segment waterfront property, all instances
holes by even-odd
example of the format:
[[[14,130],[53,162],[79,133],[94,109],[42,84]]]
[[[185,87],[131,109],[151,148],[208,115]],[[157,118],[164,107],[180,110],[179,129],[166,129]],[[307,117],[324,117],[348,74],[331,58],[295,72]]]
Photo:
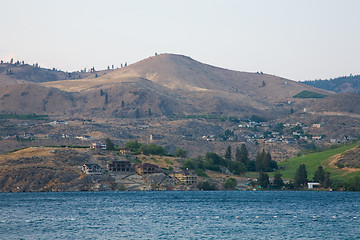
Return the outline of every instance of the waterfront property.
[[[82,167],[82,171],[87,174],[101,175],[103,171],[103,169],[97,164],[84,164]]]
[[[107,168],[109,172],[127,173],[134,172],[134,169],[129,161],[123,160],[121,161],[111,161],[111,163],[107,164]]]
[[[314,182],[308,182],[308,189],[319,188],[320,187],[320,183]]]
[[[185,184],[188,185],[196,184],[197,182],[197,175],[194,174],[187,170],[185,170],[181,172],[174,172],[170,175],[173,177],[180,181],[180,182]]]
[[[147,163],[137,163],[133,165],[135,166],[134,167],[136,172],[141,175],[148,174],[158,173],[161,172],[159,166],[153,164]]]

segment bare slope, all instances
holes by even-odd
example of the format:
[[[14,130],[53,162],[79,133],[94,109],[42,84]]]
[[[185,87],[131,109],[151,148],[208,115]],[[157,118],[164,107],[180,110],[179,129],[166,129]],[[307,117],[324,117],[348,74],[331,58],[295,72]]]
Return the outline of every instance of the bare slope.
[[[8,86],[4,86],[0,88],[0,113],[14,113],[29,114],[33,113],[42,114],[63,114],[68,112],[66,111],[70,111],[73,106],[74,102],[72,95],[70,93],[59,90],[60,89],[45,87],[37,84],[27,83],[20,84],[12,85]]]
[[[94,78],[89,77],[85,79],[48,82],[43,84],[66,91],[79,93],[85,99],[86,105],[81,109],[87,109],[94,113],[101,108],[108,115],[117,116],[134,115],[134,111],[140,111],[141,115],[146,114],[149,108],[154,114],[163,115],[182,113],[187,114],[217,114],[246,116],[250,114],[262,114],[269,115],[275,113],[284,114],[289,112],[289,107],[279,107],[283,102],[294,101],[293,96],[300,92],[305,90],[328,94],[331,93],[289,80],[267,74],[239,72],[215,67],[198,62],[188,57],[170,54],[161,54],[141,61],[124,68],[115,70],[107,74]],[[107,94],[107,100],[103,99],[105,95],[98,96],[102,88]],[[122,101],[126,104],[127,110],[120,106]],[[295,99],[300,103],[308,100]]]

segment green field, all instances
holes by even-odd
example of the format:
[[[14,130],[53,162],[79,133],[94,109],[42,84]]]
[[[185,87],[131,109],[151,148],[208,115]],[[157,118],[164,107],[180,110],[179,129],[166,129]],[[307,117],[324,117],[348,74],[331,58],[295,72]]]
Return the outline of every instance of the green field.
[[[322,94],[315,92],[313,92],[305,90],[299,93],[292,97],[297,98],[323,98],[327,96],[327,95]]]
[[[292,180],[294,178],[296,171],[300,164],[305,164],[308,174],[308,179],[310,180],[314,177],[314,173],[320,165],[327,171],[330,172],[330,177],[332,181],[339,182],[337,181],[345,182],[352,178],[356,176],[360,176],[360,169],[355,172],[350,172],[345,169],[340,169],[336,167],[330,167],[329,164],[332,156],[342,153],[350,149],[357,147],[360,143],[359,142],[347,145],[346,145],[333,149],[321,152],[313,153],[306,155],[293,158],[280,162],[279,163],[279,167],[285,167],[285,169],[280,171],[284,179]]]

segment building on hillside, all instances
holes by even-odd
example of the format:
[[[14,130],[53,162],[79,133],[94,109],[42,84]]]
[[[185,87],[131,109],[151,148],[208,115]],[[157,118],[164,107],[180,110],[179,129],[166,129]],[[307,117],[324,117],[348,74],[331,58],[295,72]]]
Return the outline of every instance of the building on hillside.
[[[62,120],[55,120],[55,121],[48,123],[51,125],[68,125],[68,123]]]
[[[97,164],[84,164],[82,167],[82,171],[87,174],[101,175],[103,173],[103,169]]]
[[[318,141],[322,139],[322,137],[320,136],[312,136],[312,140],[314,140]]]
[[[106,150],[107,147],[106,144],[104,144],[100,142],[95,142],[97,143],[91,143],[93,144],[89,147],[92,149],[99,149]]]
[[[179,180],[180,182],[185,184],[188,185],[196,184],[197,182],[198,176],[195,174],[194,174],[187,170],[183,170],[185,171],[178,172],[174,172],[170,175],[173,177]]]
[[[136,172],[141,175],[148,174],[159,173],[161,172],[159,166],[153,164],[147,163],[135,163],[134,166]]]
[[[109,172],[129,173],[134,172],[134,170],[130,162],[131,161],[120,160],[122,161],[112,161],[111,163],[107,164],[107,168]]]
[[[132,154],[130,149],[129,149],[123,148],[125,149],[120,149],[120,154],[127,156],[131,156]]]

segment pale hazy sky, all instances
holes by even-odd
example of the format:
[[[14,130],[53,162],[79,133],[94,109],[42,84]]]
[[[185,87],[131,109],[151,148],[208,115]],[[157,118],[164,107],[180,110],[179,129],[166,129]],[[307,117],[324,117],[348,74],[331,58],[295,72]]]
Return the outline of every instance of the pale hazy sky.
[[[8,61],[11,57],[30,63],[38,63],[42,66],[70,71],[88,68],[104,69],[109,65],[119,66],[123,62],[133,63],[158,53],[175,53],[189,56],[198,61],[229,69],[252,72],[261,71],[295,80],[322,79],[360,73],[360,0],[354,0],[238,0],[138,0],[60,0],[0,0],[0,59]]]

